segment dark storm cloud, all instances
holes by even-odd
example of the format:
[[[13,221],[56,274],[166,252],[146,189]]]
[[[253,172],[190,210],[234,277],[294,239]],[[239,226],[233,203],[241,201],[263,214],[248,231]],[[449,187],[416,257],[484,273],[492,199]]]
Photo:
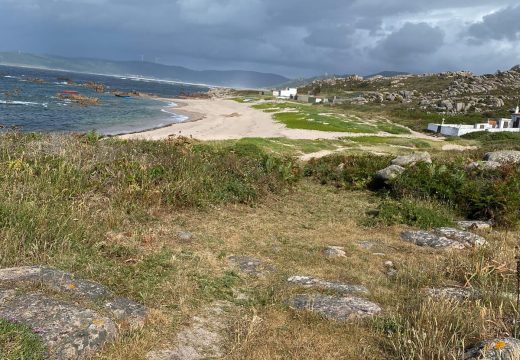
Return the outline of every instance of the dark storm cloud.
[[[440,28],[431,26],[426,23],[406,23],[398,30],[392,33],[382,40],[372,51],[373,56],[379,56],[387,60],[397,64],[400,62],[408,60],[417,60],[417,56],[429,55],[433,54],[443,45],[444,33]]]
[[[472,39],[478,42],[481,42],[492,39],[497,40],[503,40],[518,41],[520,38],[520,6],[508,7],[486,16],[480,21],[474,24],[469,28],[468,32]]]
[[[309,75],[326,72],[333,73],[369,73],[387,69],[409,71],[433,71],[466,68],[479,72],[507,67],[520,61],[517,20],[520,16],[520,9],[513,0],[496,0],[491,3],[487,0],[320,0],[147,0],[0,0],[0,33],[4,35],[0,50],[16,50],[72,56],[120,59],[140,59],[143,54],[146,59],[198,68],[236,68],[280,72],[290,76]],[[492,57],[488,56],[495,48],[501,50]],[[486,63],[478,59],[486,56]]]

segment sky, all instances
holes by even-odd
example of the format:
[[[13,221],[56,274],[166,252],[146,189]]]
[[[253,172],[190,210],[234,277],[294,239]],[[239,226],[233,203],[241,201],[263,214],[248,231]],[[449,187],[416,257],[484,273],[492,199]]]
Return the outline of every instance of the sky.
[[[370,74],[385,70],[420,73],[453,70],[468,70],[478,73],[491,73],[520,63],[520,6],[517,0],[263,0],[0,0],[0,51],[18,51],[74,57],[86,57],[116,60],[141,60],[184,66],[194,69],[237,69],[271,72],[295,78],[326,74]]]

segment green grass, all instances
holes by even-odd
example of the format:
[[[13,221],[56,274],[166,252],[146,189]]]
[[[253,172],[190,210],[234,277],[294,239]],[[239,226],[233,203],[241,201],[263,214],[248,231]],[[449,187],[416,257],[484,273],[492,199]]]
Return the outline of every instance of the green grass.
[[[42,360],[47,358],[46,353],[46,349],[38,335],[31,331],[28,327],[18,324],[10,323],[4,320],[0,319],[0,358],[3,360]]]
[[[337,132],[366,133],[368,134],[380,132],[385,132],[393,134],[410,134],[409,130],[400,126],[383,121],[365,121],[360,118],[354,117],[345,112],[338,111],[334,107],[319,105],[312,106],[286,102],[280,103],[269,102],[253,105],[253,108],[261,110],[265,112],[274,113],[274,119],[282,123],[292,129],[301,129],[322,131]]]

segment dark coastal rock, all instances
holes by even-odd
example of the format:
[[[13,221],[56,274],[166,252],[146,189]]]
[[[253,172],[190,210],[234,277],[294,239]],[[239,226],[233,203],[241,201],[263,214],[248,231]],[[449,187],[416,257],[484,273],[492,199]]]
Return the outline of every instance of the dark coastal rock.
[[[377,304],[361,298],[350,296],[335,296],[317,295],[301,294],[295,296],[289,300],[288,304],[292,309],[309,311],[321,315],[330,320],[343,321],[347,321],[361,318],[370,317],[382,311]]]
[[[247,256],[231,256],[227,259],[239,268],[243,272],[249,275],[254,276],[261,277],[266,275],[275,271],[275,268],[271,265],[267,264],[259,259]]]
[[[462,229],[465,230],[486,230],[491,229],[492,225],[493,224],[489,221],[476,221],[469,220],[465,221],[461,221],[457,222],[457,226]]]
[[[416,153],[409,155],[404,156],[400,156],[393,160],[391,161],[392,165],[395,165],[403,167],[412,166],[418,163],[423,162],[428,163],[432,163],[431,157],[429,153],[427,152],[419,152],[421,153]]]
[[[479,293],[476,289],[457,287],[445,287],[441,288],[431,288],[425,289],[426,294],[430,297],[435,298],[448,299],[461,301],[464,300],[475,299],[479,297]]]
[[[332,258],[345,257],[346,255],[345,249],[344,247],[336,246],[328,246],[324,251],[324,255],[328,258]]]
[[[182,360],[211,359],[222,358],[225,354],[225,349],[226,345],[229,341],[229,335],[233,316],[239,311],[236,306],[228,302],[219,301],[209,306],[202,310],[200,314],[193,318],[190,326],[186,327],[179,332],[174,340],[175,344],[173,348],[169,349],[149,352],[146,356],[147,360]]]
[[[438,228],[431,231],[406,231],[401,234],[403,240],[410,242],[419,246],[425,246],[435,248],[458,249],[463,249],[467,247],[473,247],[482,246],[487,243],[483,237],[469,232],[451,228]]]
[[[347,284],[339,282],[332,281],[328,281],[307,276],[293,276],[286,280],[290,283],[300,285],[309,288],[315,287],[320,288],[334,290],[338,292],[345,293],[362,293],[366,294],[369,292],[367,288],[361,285],[355,285]]]
[[[147,312],[144,306],[128,299],[117,297],[111,290],[100,284],[87,280],[78,279],[72,274],[58,270],[36,266],[24,267],[0,269],[0,285],[7,287],[21,283],[30,283],[38,285],[43,285],[55,291],[69,294],[76,297],[104,304],[105,308],[110,311],[116,320],[129,325],[132,329],[143,326],[146,318]]]
[[[52,359],[64,360],[73,359],[84,359],[96,353],[108,342],[114,340],[117,334],[117,328],[111,320],[91,310],[82,308],[63,301],[55,300],[40,294],[19,294],[12,290],[0,290],[0,317],[8,321],[21,323],[28,326],[40,335],[47,346]]]
[[[394,179],[405,171],[405,168],[398,165],[392,165],[384,169],[378,171],[375,175],[375,179],[381,181],[386,182]]]
[[[464,360],[516,360],[520,359],[520,340],[513,338],[500,338],[482,342],[469,350],[464,355]]]
[[[509,164],[507,163],[519,164],[520,162],[520,151],[511,151],[506,150],[502,151],[499,151],[487,153],[484,158],[485,161],[489,161],[496,162],[502,164]]]

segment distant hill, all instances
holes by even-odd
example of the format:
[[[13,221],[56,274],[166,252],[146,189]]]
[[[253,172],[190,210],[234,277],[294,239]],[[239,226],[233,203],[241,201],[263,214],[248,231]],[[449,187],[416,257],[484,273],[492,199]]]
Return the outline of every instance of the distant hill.
[[[115,61],[98,59],[76,58],[69,58],[56,56],[9,52],[0,52],[0,64],[6,65],[23,66],[99,74],[128,76],[132,75],[158,79],[220,86],[250,88],[258,88],[273,87],[289,81],[286,77],[276,74],[237,70],[222,71],[216,70],[208,70],[198,71],[179,66],[171,66],[148,62],[128,61]]]
[[[394,77],[404,75],[409,75],[411,74],[406,72],[392,71],[381,71],[381,72],[374,74],[366,76],[364,77],[369,79],[377,76],[390,77]]]

